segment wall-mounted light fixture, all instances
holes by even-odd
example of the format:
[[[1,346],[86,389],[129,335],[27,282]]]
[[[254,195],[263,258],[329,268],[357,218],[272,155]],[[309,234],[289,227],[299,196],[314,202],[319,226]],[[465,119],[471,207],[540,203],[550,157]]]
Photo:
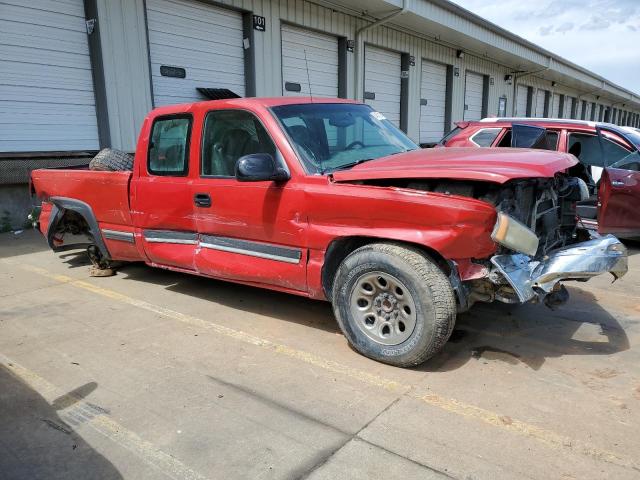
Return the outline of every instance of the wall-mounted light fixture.
[[[456,51],[456,54],[457,58],[461,59],[464,58],[464,51],[459,49],[459,50]]]
[[[557,82],[553,81],[551,83],[552,88],[555,88],[557,86]]]
[[[513,81],[513,75],[507,74],[509,75],[505,75],[504,80],[508,85],[512,85]]]

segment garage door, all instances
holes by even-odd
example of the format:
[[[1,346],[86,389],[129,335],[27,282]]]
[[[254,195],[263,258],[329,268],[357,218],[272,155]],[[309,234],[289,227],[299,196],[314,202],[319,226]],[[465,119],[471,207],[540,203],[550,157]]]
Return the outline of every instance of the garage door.
[[[540,118],[544,117],[544,111],[546,95],[546,90],[538,89],[536,93],[535,116],[535,117]]]
[[[367,45],[365,49],[365,102],[384,115],[390,121],[399,127],[400,123],[401,77],[401,56],[397,53]]]
[[[563,118],[571,118],[571,113],[573,98],[565,95],[564,100],[564,107]]]
[[[0,124],[0,152],[95,150],[99,148],[96,111],[83,1],[79,0],[54,1],[40,0],[0,1]]]
[[[482,119],[483,88],[484,90],[484,79],[482,75],[467,71],[465,77],[465,95],[464,120],[474,121]]]
[[[338,41],[337,37],[283,24],[282,29],[282,58],[283,96],[309,95],[325,97],[338,97]],[[309,79],[313,88],[309,90]]]
[[[422,61],[421,84],[420,136],[420,143],[426,143],[439,141],[444,136],[445,122],[446,98],[446,88],[447,66],[440,64],[424,60]]]
[[[526,116],[527,111],[527,97],[528,89],[526,86],[518,85],[517,89],[516,106],[516,116],[521,117]]]
[[[560,97],[558,94],[554,94],[552,98],[551,118],[559,118],[560,116]]]
[[[154,100],[154,106],[190,102],[204,99],[195,88],[227,88],[240,96],[245,95],[243,32],[242,15],[237,12],[194,1],[180,0],[146,0],[149,36],[149,47]]]

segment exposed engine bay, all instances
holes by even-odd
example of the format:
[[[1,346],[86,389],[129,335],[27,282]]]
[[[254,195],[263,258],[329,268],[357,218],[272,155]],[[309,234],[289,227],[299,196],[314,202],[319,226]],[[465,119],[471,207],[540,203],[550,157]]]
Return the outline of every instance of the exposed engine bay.
[[[514,218],[533,231],[539,239],[539,246],[534,258],[542,257],[550,250],[574,243],[578,240],[576,213],[576,202],[588,198],[588,190],[586,184],[581,179],[558,174],[555,178],[542,178],[514,180],[501,185],[487,182],[479,182],[444,180],[419,181],[407,182],[406,187],[414,189],[467,197],[484,201],[494,206],[498,212],[502,212]],[[499,253],[507,253],[502,246]]]
[[[498,247],[495,255],[487,259],[472,259],[473,263],[483,268],[485,274],[464,282],[457,278],[453,267],[451,280],[458,297],[460,310],[466,310],[476,301],[491,302],[495,300],[507,303],[520,303],[543,300],[550,308],[566,302],[568,293],[560,281],[565,280],[585,281],[598,274],[609,271],[617,278],[626,272],[626,252],[623,245],[613,236],[592,238],[590,233],[579,225],[576,216],[576,203],[589,198],[588,187],[582,179],[561,174],[551,178],[531,178],[514,180],[501,184],[480,181],[434,180],[407,180],[375,181],[375,185],[406,188],[472,198],[492,204],[498,213],[498,220],[492,236]]]

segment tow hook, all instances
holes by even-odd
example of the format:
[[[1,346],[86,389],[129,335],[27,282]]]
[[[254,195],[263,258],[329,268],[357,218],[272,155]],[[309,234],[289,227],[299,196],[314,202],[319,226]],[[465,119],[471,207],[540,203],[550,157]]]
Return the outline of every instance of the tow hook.
[[[551,292],[544,297],[544,304],[552,310],[554,310],[567,302],[569,298],[569,293],[565,287],[561,283],[556,283],[553,288]]]

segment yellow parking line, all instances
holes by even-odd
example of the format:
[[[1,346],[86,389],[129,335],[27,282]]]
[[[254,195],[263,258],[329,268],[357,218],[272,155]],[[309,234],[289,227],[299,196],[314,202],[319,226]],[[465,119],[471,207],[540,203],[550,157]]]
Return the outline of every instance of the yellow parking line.
[[[176,458],[162,451],[152,444],[121,425],[95,407],[69,394],[65,395],[56,387],[38,375],[0,353],[0,365],[51,403],[56,398],[63,407],[57,412],[59,417],[66,423],[80,427],[86,425],[120,446],[130,451],[149,465],[174,480],[206,480],[207,478],[186,466]]]
[[[414,392],[412,386],[404,384],[332,361],[304,351],[299,350],[245,333],[237,330],[128,296],[87,282],[52,273],[42,268],[26,264],[12,264],[27,271],[130,305],[194,326],[200,327],[234,339],[288,356],[331,372],[341,374],[367,384],[393,391],[398,391],[412,398],[454,414],[477,420],[495,427],[534,439],[554,448],[567,450],[609,463],[625,467],[640,468],[633,461],[616,454],[539,427],[463,402],[433,394],[421,394]]]

